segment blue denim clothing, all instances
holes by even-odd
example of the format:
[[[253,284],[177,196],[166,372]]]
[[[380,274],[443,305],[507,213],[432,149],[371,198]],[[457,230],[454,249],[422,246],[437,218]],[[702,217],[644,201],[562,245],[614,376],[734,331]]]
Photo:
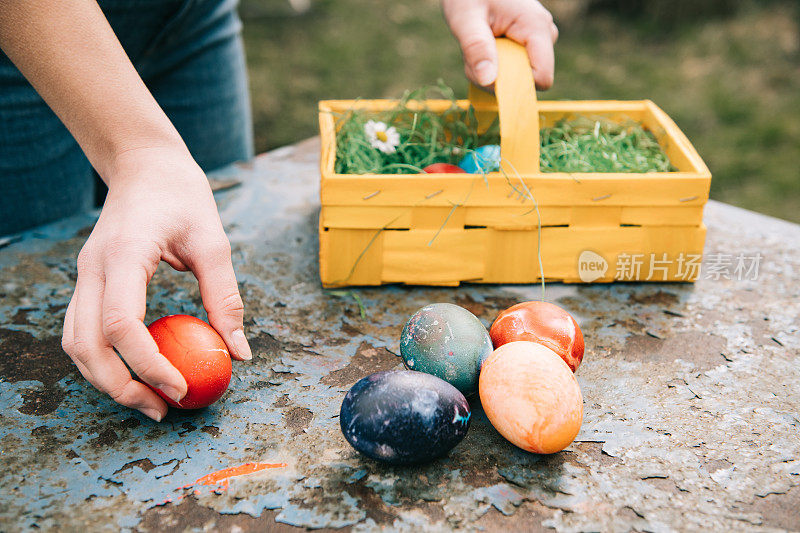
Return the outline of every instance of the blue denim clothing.
[[[252,126],[240,22],[236,9],[237,0],[100,0],[99,4],[139,74],[183,138],[197,162],[206,172],[236,161],[250,159],[253,154]],[[5,55],[0,51],[0,235],[13,233],[91,208],[94,200],[95,176],[90,164],[69,132]]]

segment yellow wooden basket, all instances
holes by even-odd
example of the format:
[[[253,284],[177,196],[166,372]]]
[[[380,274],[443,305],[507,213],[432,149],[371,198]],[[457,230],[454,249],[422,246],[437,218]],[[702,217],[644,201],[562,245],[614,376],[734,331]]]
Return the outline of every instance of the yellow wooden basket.
[[[481,125],[500,116],[501,171],[487,174],[336,175],[336,116],[353,109],[381,112],[398,105],[394,100],[332,100],[320,102],[321,153],[320,274],[324,287],[395,283],[454,286],[464,282],[493,283],[533,283],[542,279],[567,282],[652,281],[694,281],[698,275],[706,230],[701,219],[710,188],[711,173],[686,137],[668,116],[651,101],[537,101],[532,74],[524,48],[506,39],[498,39],[499,71],[494,96],[470,86],[469,100],[456,102],[463,109],[473,105]],[[572,115],[603,116],[615,121],[635,120],[655,135],[677,171],[664,173],[540,173],[539,168],[539,123],[547,124]],[[423,107],[435,111],[450,108],[452,101],[427,100]]]

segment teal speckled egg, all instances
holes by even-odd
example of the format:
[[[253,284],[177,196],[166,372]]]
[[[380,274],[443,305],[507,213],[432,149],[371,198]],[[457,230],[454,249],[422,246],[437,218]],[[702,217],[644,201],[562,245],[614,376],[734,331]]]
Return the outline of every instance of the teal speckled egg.
[[[458,166],[468,173],[475,174],[480,174],[498,171],[500,167],[501,155],[501,150],[499,145],[484,145],[470,152],[459,162]]]
[[[408,320],[401,334],[400,349],[406,368],[431,374],[449,382],[465,395],[469,396],[477,392],[480,369],[483,362],[492,352],[493,348],[488,332],[477,317],[465,309],[456,305],[447,303],[436,303],[421,308]]]

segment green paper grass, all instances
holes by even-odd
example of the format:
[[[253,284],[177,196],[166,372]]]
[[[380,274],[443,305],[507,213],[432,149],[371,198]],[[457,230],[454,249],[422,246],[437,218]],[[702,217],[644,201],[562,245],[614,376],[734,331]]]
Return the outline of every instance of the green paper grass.
[[[474,109],[465,110],[458,107],[452,89],[441,83],[439,85],[405,93],[394,110],[378,113],[352,110],[338,117],[336,142],[337,148],[335,171],[341,174],[410,174],[423,172],[423,168],[433,163],[445,163],[456,164],[467,154],[479,146],[499,143],[499,127],[497,121],[483,134],[478,134]],[[395,128],[401,140],[394,153],[386,154],[373,147],[365,131],[365,124],[370,120],[379,121]],[[413,110],[408,107],[411,102],[421,102],[431,98],[452,100],[452,106],[439,114],[428,110]]]
[[[559,120],[554,126],[542,128],[540,132],[541,143],[540,168],[541,172],[592,173],[634,173],[667,172],[675,170],[653,134],[634,121],[616,123],[604,118],[577,117]]]
[[[335,172],[341,174],[413,174],[423,172],[423,168],[434,163],[456,164],[477,147],[489,144],[499,144],[499,124],[497,118],[485,132],[478,134],[474,108],[462,109],[458,107],[452,90],[441,82],[437,86],[406,92],[393,110],[378,113],[359,110],[352,110],[337,116],[336,153]],[[601,117],[579,117],[559,120],[555,125],[540,129],[541,150],[540,167],[542,172],[579,173],[583,172],[624,173],[668,172],[675,170],[653,134],[634,121],[617,123]],[[387,154],[375,147],[365,128],[369,121],[381,122],[395,129],[400,140],[394,152]],[[420,105],[428,98],[452,100],[452,106],[443,112],[435,112],[424,109],[411,109],[410,104]]]

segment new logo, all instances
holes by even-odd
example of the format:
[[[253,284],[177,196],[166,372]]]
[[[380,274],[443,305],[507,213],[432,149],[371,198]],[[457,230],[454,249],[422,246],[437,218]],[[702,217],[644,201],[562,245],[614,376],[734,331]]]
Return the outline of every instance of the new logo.
[[[608,264],[604,257],[590,250],[586,250],[580,253],[578,260],[578,275],[581,281],[585,283],[589,283],[601,278],[605,275],[608,269]]]

